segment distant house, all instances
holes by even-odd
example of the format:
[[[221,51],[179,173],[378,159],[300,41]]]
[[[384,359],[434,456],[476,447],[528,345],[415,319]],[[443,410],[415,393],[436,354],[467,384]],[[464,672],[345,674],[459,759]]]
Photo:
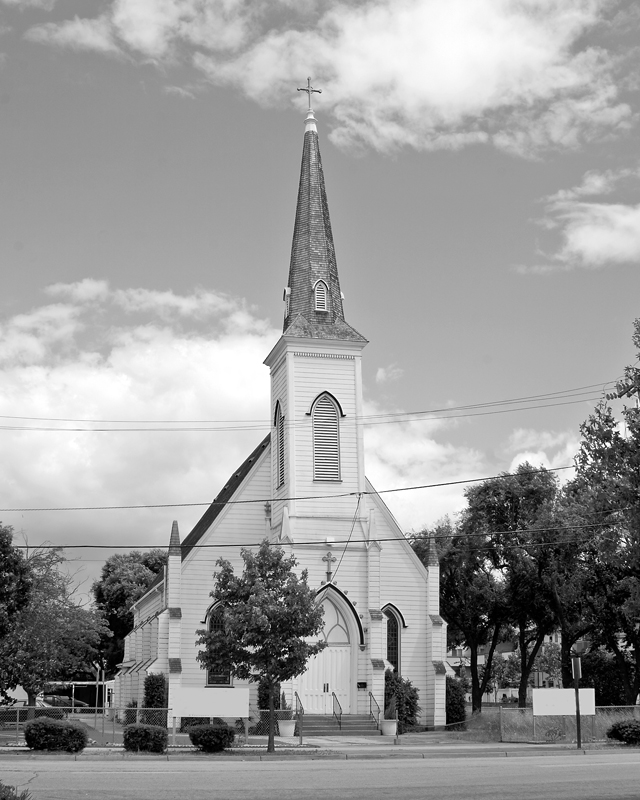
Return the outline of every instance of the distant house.
[[[433,725],[445,724],[446,625],[439,614],[439,565],[434,549],[427,569],[421,564],[386,505],[365,478],[363,437],[362,352],[368,341],[345,321],[315,119],[311,110],[305,121],[304,143],[289,274],[284,294],[284,331],[265,361],[271,376],[270,432],[236,470],[190,533],[181,541],[177,521],[172,524],[167,569],[133,607],[135,628],[125,641],[125,657],[116,679],[116,704],[122,706],[136,699],[141,705],[144,676],[159,671],[167,674],[170,706],[176,689],[188,687],[210,693],[233,684],[231,676],[204,671],[196,660],[198,630],[220,624],[220,614],[210,597],[216,560],[223,556],[241,570],[240,547],[257,545],[266,537],[297,557],[324,609],[326,650],[311,660],[305,673],[282,687],[291,704],[296,692],[307,713],[331,714],[334,695],[345,714],[367,714],[374,703],[383,706],[385,667],[395,669],[419,688],[422,723]],[[250,267],[270,271],[268,263]],[[254,686],[251,703],[256,704]]]

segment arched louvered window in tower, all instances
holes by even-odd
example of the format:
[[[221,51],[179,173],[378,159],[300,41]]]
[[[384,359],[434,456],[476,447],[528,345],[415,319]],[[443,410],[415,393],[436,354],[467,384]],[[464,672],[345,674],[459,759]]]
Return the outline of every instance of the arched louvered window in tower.
[[[207,670],[207,685],[231,686],[231,675],[229,671],[221,668],[217,669],[215,668]],[[219,605],[209,614],[208,627],[210,632],[224,631],[223,607]]]
[[[339,413],[336,403],[328,394],[322,394],[315,402],[312,410],[313,450],[313,474],[314,480],[340,480],[340,448],[339,425]]]
[[[276,406],[275,419],[274,417],[275,435],[276,481],[276,488],[280,487],[284,484],[285,478],[285,433],[284,418],[279,401]]]
[[[321,280],[316,283],[314,288],[315,298],[315,310],[318,311],[324,312],[328,311],[328,289],[326,283]]]

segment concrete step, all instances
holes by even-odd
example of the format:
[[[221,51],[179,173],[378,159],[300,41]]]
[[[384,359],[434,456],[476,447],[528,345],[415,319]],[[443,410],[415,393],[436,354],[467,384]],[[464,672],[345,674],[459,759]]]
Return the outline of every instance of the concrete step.
[[[311,737],[316,736],[351,736],[355,737],[368,736],[378,736],[382,734],[377,728],[375,722],[367,715],[343,715],[340,729],[337,719],[331,715],[316,715],[304,714],[303,735]]]

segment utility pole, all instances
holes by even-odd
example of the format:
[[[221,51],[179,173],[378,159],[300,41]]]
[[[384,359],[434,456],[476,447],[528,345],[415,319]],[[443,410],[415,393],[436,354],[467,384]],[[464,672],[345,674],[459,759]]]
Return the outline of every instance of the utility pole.
[[[579,699],[579,683],[581,676],[581,659],[579,655],[572,655],[572,674],[574,682],[576,713],[577,748],[577,749],[581,749],[582,745],[581,736],[580,697]]]

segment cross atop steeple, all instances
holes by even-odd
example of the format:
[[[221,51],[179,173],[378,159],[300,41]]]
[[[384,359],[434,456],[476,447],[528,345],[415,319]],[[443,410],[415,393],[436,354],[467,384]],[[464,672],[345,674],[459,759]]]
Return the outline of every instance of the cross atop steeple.
[[[298,88],[297,91],[302,91],[307,92],[308,96],[308,111],[312,113],[313,112],[312,105],[312,93],[316,92],[321,94],[322,90],[312,88],[311,83],[311,79],[312,78],[308,77],[308,84],[306,88]]]

